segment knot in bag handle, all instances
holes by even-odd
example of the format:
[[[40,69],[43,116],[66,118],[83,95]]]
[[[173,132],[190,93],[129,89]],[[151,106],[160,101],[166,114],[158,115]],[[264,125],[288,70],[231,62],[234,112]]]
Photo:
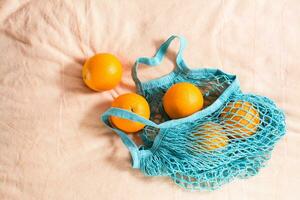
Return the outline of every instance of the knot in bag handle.
[[[151,66],[156,66],[160,64],[165,56],[168,49],[171,43],[175,38],[179,39],[180,45],[176,58],[176,68],[183,69],[183,70],[187,68],[183,58],[182,55],[183,51],[185,48],[187,43],[185,38],[181,36],[179,36],[173,35],[160,46],[153,58],[142,57],[138,58],[135,63],[132,70],[132,77],[139,91],[138,92],[142,94],[141,87],[142,83],[138,77],[138,67],[140,63],[145,64]]]
[[[146,125],[154,127],[158,127],[159,126],[155,123],[147,119],[127,110],[122,109],[113,107],[113,108],[108,109],[101,117],[102,120],[105,124],[107,126],[116,132],[120,137],[125,146],[127,147],[131,155],[132,159],[132,167],[135,168],[139,168],[140,166],[140,158],[141,156],[140,151],[138,147],[130,137],[124,132],[112,126],[112,125],[109,118],[111,116],[115,116],[126,119],[141,123]]]

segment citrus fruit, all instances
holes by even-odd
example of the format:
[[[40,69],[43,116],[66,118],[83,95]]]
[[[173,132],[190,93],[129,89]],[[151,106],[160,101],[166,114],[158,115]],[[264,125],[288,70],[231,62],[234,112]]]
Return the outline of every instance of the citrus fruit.
[[[86,85],[90,88],[96,91],[100,91],[109,90],[113,88],[120,82],[122,74],[122,66],[120,62],[114,55],[106,53],[100,53],[102,54],[97,54],[88,59],[85,63],[82,69],[82,73],[83,79]]]
[[[145,118],[149,119],[150,115],[150,108],[148,103],[145,98],[135,93],[129,93],[118,96],[113,102],[111,107],[115,107],[128,110]],[[144,128],[145,125],[141,123],[118,117],[114,116],[111,116],[110,119],[113,125],[119,129],[124,131],[128,133],[131,133],[136,132]]]
[[[224,131],[221,125],[218,124],[213,122],[208,122],[201,126],[200,126],[198,130],[194,134],[194,136],[198,139],[197,142],[197,149],[200,150],[203,148],[206,150],[214,150],[223,147],[227,145],[229,140]]]
[[[249,136],[255,133],[260,122],[259,113],[255,107],[249,102],[240,100],[234,102],[230,102],[222,111],[220,115],[220,116],[223,120],[223,122],[227,129],[232,133],[232,137],[235,138],[240,138],[244,137]]]
[[[168,115],[169,117],[173,119],[185,117],[190,115],[202,109],[203,105],[203,96],[199,88],[192,84],[187,82],[183,82],[175,84],[173,86],[168,89],[163,98],[163,106],[165,111]]]

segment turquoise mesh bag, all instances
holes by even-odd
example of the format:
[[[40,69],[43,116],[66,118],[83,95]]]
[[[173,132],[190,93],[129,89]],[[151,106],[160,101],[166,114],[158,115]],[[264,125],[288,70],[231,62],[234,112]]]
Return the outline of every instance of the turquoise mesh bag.
[[[214,190],[236,178],[246,178],[256,175],[270,157],[275,144],[285,133],[285,117],[283,112],[275,105],[273,101],[265,97],[253,94],[246,94],[241,91],[237,77],[223,72],[217,69],[189,69],[182,58],[182,52],[187,44],[183,37],[173,36],[162,44],[153,58],[138,58],[132,70],[132,75],[137,87],[138,93],[146,98],[150,105],[151,113],[150,121],[129,111],[117,108],[111,108],[102,115],[102,121],[119,135],[131,154],[133,168],[139,168],[146,176],[169,176],[177,185],[190,190]],[[188,117],[177,119],[170,119],[164,111],[162,104],[163,95],[172,85],[179,82],[189,82],[199,87],[204,97],[204,108]],[[171,73],[160,78],[142,83],[136,75],[140,63],[151,66],[155,66],[160,64],[171,42],[176,38],[180,39],[180,47],[176,59],[176,67]],[[128,135],[114,127],[109,120],[109,116],[116,116],[142,123],[147,126],[139,133],[145,144],[138,147]]]

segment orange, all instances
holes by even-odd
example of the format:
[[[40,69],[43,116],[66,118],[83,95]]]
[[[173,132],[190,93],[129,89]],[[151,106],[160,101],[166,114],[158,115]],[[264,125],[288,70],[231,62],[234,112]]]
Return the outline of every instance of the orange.
[[[120,82],[122,74],[122,66],[120,62],[114,55],[106,53],[100,53],[102,54],[97,54],[87,60],[84,65],[82,69],[82,73],[83,79],[86,85],[90,88],[96,91],[100,91],[109,90],[115,87]]]
[[[149,119],[150,115],[150,108],[148,103],[145,98],[135,93],[129,93],[118,96],[113,102],[111,107],[115,107],[128,110],[145,118]],[[113,125],[119,129],[124,131],[128,133],[131,133],[136,132],[144,128],[145,125],[141,123],[118,117],[114,116],[111,116],[110,119]]]
[[[222,111],[220,115],[220,116],[223,120],[223,122],[227,129],[232,133],[232,137],[235,138],[240,138],[249,136],[253,134],[257,131],[257,128],[260,123],[259,113],[255,107],[249,102],[248,102],[240,100],[234,102],[230,102]]]
[[[163,98],[163,106],[166,113],[167,113],[169,117],[173,119],[185,117],[190,115],[202,109],[203,105],[203,96],[199,88],[194,85],[190,83],[185,82],[181,82],[181,83],[174,84],[173,86],[168,89]]]
[[[218,124],[213,122],[208,122],[198,128],[197,132],[194,133],[194,136],[198,139],[197,144],[197,149],[200,150],[203,148],[203,149],[208,150],[214,150],[223,147],[227,145],[229,140],[224,131],[221,125]]]

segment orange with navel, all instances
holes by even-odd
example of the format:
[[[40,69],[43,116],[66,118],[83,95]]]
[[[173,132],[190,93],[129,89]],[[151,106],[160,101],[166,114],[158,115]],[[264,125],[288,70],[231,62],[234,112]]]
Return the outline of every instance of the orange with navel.
[[[115,107],[128,110],[147,119],[149,119],[150,115],[150,108],[148,103],[145,98],[135,93],[129,93],[118,96],[113,102],[111,107]],[[121,130],[128,133],[132,133],[137,132],[144,128],[145,125],[141,123],[122,118],[114,116],[110,116],[110,120],[114,126]]]
[[[185,117],[190,115],[202,109],[204,100],[201,92],[199,88],[192,84],[187,82],[183,82],[175,84],[173,86],[168,89],[163,98],[163,106],[165,111],[168,115],[170,118],[175,119]]]
[[[101,53],[95,55],[87,60],[84,65],[82,69],[82,73],[83,79],[86,85],[90,88],[96,91],[102,91],[109,90],[117,86],[121,79],[122,75],[122,66],[118,58],[111,54],[105,53]]]
[[[260,119],[258,110],[249,102],[240,100],[237,101],[228,103],[228,104],[222,111],[220,115],[223,121],[224,126],[226,127],[228,131],[230,131],[232,135],[231,137],[234,138],[240,138],[250,136],[254,134],[257,130],[258,127],[260,123]]]

